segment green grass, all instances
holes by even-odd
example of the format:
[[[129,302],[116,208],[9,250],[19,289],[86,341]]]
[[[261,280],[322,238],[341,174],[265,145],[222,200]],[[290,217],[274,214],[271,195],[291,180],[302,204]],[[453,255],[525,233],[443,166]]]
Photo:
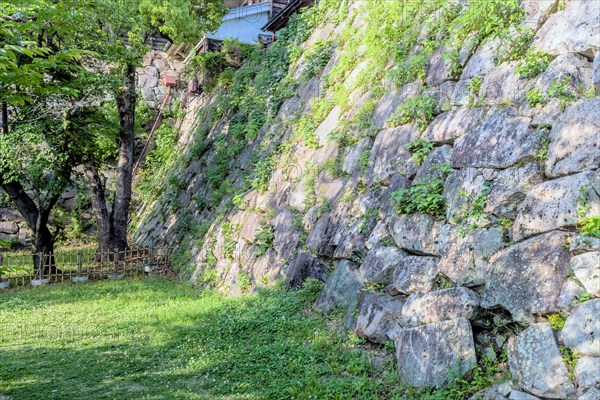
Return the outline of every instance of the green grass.
[[[449,388],[413,391],[400,383],[390,343],[376,347],[340,327],[342,312],[325,319],[310,308],[322,287],[312,282],[300,291],[290,291],[275,287],[237,298],[224,298],[164,279],[148,278],[142,280],[104,281],[80,285],[58,284],[34,289],[26,288],[0,293],[0,393],[19,400],[36,399],[374,399],[466,399],[481,389],[506,378],[499,367],[485,359],[468,379],[457,379]],[[377,354],[385,362],[376,369],[366,354]]]
[[[235,299],[225,299],[161,279],[92,283],[78,286],[64,284],[35,289],[23,289],[0,294],[0,393],[19,399],[303,399],[393,398],[396,379],[375,372],[366,357],[352,346],[346,334],[328,328],[327,321],[309,311],[308,305],[313,301],[316,291],[289,292],[281,289],[272,289]]]

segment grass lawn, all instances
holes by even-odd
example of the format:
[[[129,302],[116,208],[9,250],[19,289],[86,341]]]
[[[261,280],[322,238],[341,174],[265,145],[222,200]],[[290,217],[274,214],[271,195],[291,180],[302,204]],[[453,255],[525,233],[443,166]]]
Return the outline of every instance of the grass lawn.
[[[142,279],[72,285],[64,284],[0,293],[0,393],[16,400],[33,399],[361,399],[402,397],[393,393],[397,388],[397,379],[390,373],[376,372],[364,354],[353,347],[352,337],[331,329],[332,322],[310,312],[309,307],[317,291],[308,289],[298,292],[273,289],[235,299],[225,299],[164,279]]]

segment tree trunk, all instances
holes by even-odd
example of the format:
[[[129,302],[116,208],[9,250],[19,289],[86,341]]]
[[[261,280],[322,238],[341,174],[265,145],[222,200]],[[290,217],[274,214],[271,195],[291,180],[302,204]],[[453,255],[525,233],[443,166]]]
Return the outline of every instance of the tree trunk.
[[[114,234],[113,230],[112,219],[107,207],[105,191],[104,185],[95,166],[93,165],[88,165],[86,175],[90,190],[92,209],[96,223],[97,231],[98,251],[109,251],[114,248],[113,238]]]
[[[136,83],[135,66],[129,65],[126,70],[126,83],[121,92],[117,97],[117,102],[119,114],[120,130],[120,140],[117,181],[115,195],[115,200],[113,210],[113,218],[114,240],[113,246],[121,251],[127,249],[127,235],[129,215],[132,193],[132,174],[134,162],[135,107],[136,105]]]
[[[31,198],[25,191],[22,185],[16,181],[6,183],[2,181],[2,177],[0,177],[0,183],[2,188],[10,197],[19,212],[23,217],[27,225],[34,235],[34,240],[33,247],[34,255],[33,260],[36,273],[39,267],[39,253],[42,253],[44,257],[43,274],[54,273],[60,272],[57,268],[54,261],[54,236],[50,231],[47,225],[49,219],[50,211],[59,199],[60,194],[53,195],[49,200],[46,208],[39,208]]]
[[[9,132],[8,119],[8,107],[6,102],[2,102],[1,112],[2,116],[1,115],[2,127],[2,131],[6,136]]]

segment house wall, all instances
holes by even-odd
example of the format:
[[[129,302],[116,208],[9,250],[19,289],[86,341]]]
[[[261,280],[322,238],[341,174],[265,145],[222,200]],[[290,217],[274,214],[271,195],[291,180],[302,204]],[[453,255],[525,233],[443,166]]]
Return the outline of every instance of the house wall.
[[[212,39],[217,39],[222,40],[228,38],[232,38],[237,39],[245,43],[258,43],[258,33],[264,33],[260,28],[265,25],[268,20],[271,2],[265,2],[263,3],[235,8],[231,9],[227,15],[223,18],[223,22],[217,31],[205,35]]]

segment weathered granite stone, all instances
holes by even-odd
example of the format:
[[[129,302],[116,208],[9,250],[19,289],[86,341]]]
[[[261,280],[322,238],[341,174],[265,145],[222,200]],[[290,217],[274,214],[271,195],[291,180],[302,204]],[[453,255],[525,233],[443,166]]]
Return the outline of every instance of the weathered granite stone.
[[[307,177],[304,177],[293,190],[290,191],[288,198],[288,203],[291,209],[293,210],[302,212],[306,210],[307,207],[306,202],[308,195],[313,188],[309,187],[309,181]]]
[[[410,83],[404,86],[399,90],[395,92],[389,92],[383,95],[374,110],[372,120],[372,124],[376,127],[380,129],[385,126],[386,121],[392,114],[407,98],[417,95],[422,85],[421,83],[416,82],[414,83]]]
[[[455,284],[459,286],[479,286],[484,284],[486,279],[486,267],[491,256],[500,250],[504,247],[503,234],[502,229],[498,228],[492,228],[488,229],[479,229],[463,234],[456,229],[453,229],[448,236],[442,247],[442,256],[438,265],[439,272],[443,274],[447,277]]]
[[[325,213],[317,220],[312,230],[308,233],[305,244],[308,249],[319,255],[332,255],[333,251],[330,244],[333,226],[330,226],[331,223],[330,218],[330,213]]]
[[[322,145],[329,140],[329,137],[332,131],[337,127],[341,113],[341,109],[339,106],[335,106],[330,112],[326,118],[319,126],[314,132],[315,136],[319,138],[321,145]]]
[[[499,39],[488,39],[480,46],[466,64],[460,79],[464,80],[486,75],[493,70],[495,66],[496,52],[499,46]]]
[[[395,328],[399,319],[403,303],[401,298],[377,294],[367,294],[361,297],[359,304],[355,331],[358,335],[366,337],[371,341],[378,343],[384,343],[388,338],[388,332]]]
[[[463,376],[476,366],[476,358],[471,327],[469,321],[463,317],[455,320],[425,325],[413,328],[399,328],[391,334],[395,344],[398,367],[401,381],[415,387],[441,387],[457,376]]]
[[[315,309],[325,314],[329,314],[333,310],[338,307],[346,307],[356,302],[362,282],[361,282],[357,272],[357,267],[354,263],[344,260],[339,262],[337,266],[327,281],[325,288],[316,301],[314,305]]]
[[[576,256],[571,259],[571,267],[576,277],[582,284],[585,288],[587,292],[596,297],[600,297],[600,251],[586,253]]]
[[[315,278],[325,283],[327,277],[328,265],[306,252],[300,252],[289,265],[285,273],[285,281],[288,286],[295,289],[301,287],[306,279],[311,278]]]
[[[522,24],[530,27],[533,31],[537,31],[547,19],[550,14],[556,11],[558,0],[523,0],[521,5],[525,12],[525,20]]]
[[[480,96],[485,96],[485,102],[488,104],[498,104],[508,102],[515,104],[520,104],[524,102],[526,93],[534,84],[522,78],[516,72],[519,62],[511,61],[500,65],[493,69],[490,73],[485,76],[481,85]]]
[[[581,254],[586,252],[595,251],[600,251],[600,238],[594,238],[589,236],[581,235],[575,235],[571,243],[570,251],[575,255]]]
[[[438,260],[436,257],[414,256],[407,256],[400,261],[393,274],[393,288],[398,292],[408,294],[416,292],[429,292],[433,287],[435,279],[438,274]]]
[[[541,399],[537,397],[527,393],[515,390],[512,390],[509,395],[508,399],[511,400],[539,400]]]
[[[452,61],[448,58],[443,56],[446,50],[443,46],[434,52],[427,62],[425,82],[428,86],[433,86],[438,85],[443,82],[452,79]]]
[[[479,123],[485,114],[484,108],[461,108],[446,112],[436,117],[432,123],[428,125],[421,138],[430,142],[448,144],[453,144],[455,140],[463,135]]]
[[[592,69],[592,81],[596,91],[596,93],[600,93],[600,51],[598,52],[597,52],[593,62]]]
[[[546,323],[538,323],[531,326],[516,337],[509,339],[508,346],[508,361],[514,383],[526,391],[540,397],[564,399],[575,392],[574,384],[569,380],[567,368],[563,361],[550,324]]]
[[[405,125],[395,128],[390,128],[382,130],[376,137],[371,151],[370,160],[370,165],[367,171],[366,175],[369,182],[380,182],[384,183],[389,182],[389,178],[396,173],[402,172],[409,176],[415,173],[417,168],[416,163],[411,157],[410,152],[404,147],[410,142],[417,138],[418,132],[418,127],[411,125]],[[407,160],[407,163],[401,163],[402,160]]]
[[[585,194],[580,193],[581,188],[590,183],[593,177],[593,172],[583,172],[578,174],[545,182],[531,188],[525,200],[520,206],[512,231],[514,240],[519,240],[534,235],[556,229],[565,228],[575,228],[579,219],[577,214],[581,199],[585,200],[589,207],[585,215],[600,215],[600,197],[592,190],[587,190]]]
[[[410,327],[451,320],[462,317],[469,319],[473,318],[479,306],[479,298],[471,289],[462,288],[452,288],[426,293],[416,293],[411,295],[407,300],[402,309],[402,315],[400,321],[401,326],[406,327]]]
[[[411,253],[423,255],[439,255],[438,242],[438,235],[443,225],[442,223],[436,220],[431,216],[423,214],[397,215],[391,214],[386,220],[389,231],[397,246],[402,249]]]
[[[428,182],[434,179],[444,179],[444,174],[439,167],[442,164],[449,164],[450,162],[452,151],[452,146],[446,145],[434,148],[425,159],[417,172],[413,181],[414,184]]]
[[[368,250],[372,250],[374,248],[382,242],[388,240],[392,240],[387,229],[387,227],[383,221],[378,221],[375,227],[371,233],[365,245]]]
[[[566,109],[550,132],[550,143],[548,147],[548,156],[546,162],[546,175],[550,177],[556,177],[600,167],[600,111],[600,97],[595,98],[577,101]]]
[[[297,249],[300,241],[300,234],[295,227],[293,214],[288,208],[280,208],[271,222],[273,229],[274,238],[273,239],[273,246],[278,256],[282,259],[290,259]]]
[[[600,399],[600,389],[593,387],[586,391],[582,396],[578,397],[578,400],[596,400]]]
[[[388,216],[397,214],[394,210],[395,203],[391,199],[391,194],[396,191],[400,189],[405,189],[411,187],[411,181],[406,177],[401,174],[395,174],[391,179],[389,185],[385,189],[381,196],[381,205],[379,214],[380,218],[385,220]]]
[[[361,156],[372,147],[373,141],[369,137],[365,138],[362,138],[357,144],[350,148],[346,150],[344,161],[342,168],[343,171],[348,174],[353,174],[357,172],[362,168],[361,163]]]
[[[543,175],[540,167],[538,163],[530,163],[520,167],[512,167],[500,172],[491,184],[491,189],[487,197],[485,211],[502,218],[513,219],[516,217],[516,212],[517,208],[525,199],[530,188],[543,182]]]
[[[517,116],[517,111],[511,107],[503,107],[489,114],[487,118],[475,128],[456,140],[452,156],[452,164],[457,167],[507,168],[520,162],[532,161],[541,148],[540,140],[542,131],[530,131],[529,126],[529,119]]]
[[[585,289],[577,283],[570,279],[565,282],[562,288],[560,295],[557,301],[557,306],[566,311],[569,311],[572,307],[574,302],[577,298],[579,296],[585,292]]]
[[[575,375],[577,383],[579,390],[585,389],[596,386],[600,385],[600,357],[594,357],[584,356],[577,359],[577,363],[575,369]]]
[[[390,284],[392,282],[394,271],[399,264],[407,255],[396,247],[377,247],[368,252],[363,262],[359,268],[359,274],[364,282],[373,283],[378,283],[386,285]]]
[[[579,355],[585,355],[597,357],[600,356],[600,318],[597,317],[600,315],[600,299],[593,299],[580,304],[572,312],[566,321],[562,333],[564,345]]]
[[[592,78],[592,70],[590,62],[584,57],[578,54],[573,53],[570,53],[559,56],[550,63],[546,70],[539,75],[535,80],[535,86],[541,93],[548,93],[551,87],[559,81],[564,82],[566,91],[576,95],[591,88]]]
[[[543,314],[557,311],[556,303],[559,297],[562,286],[565,281],[569,263],[571,257],[565,245],[569,235],[561,232],[551,232],[533,238],[500,251],[490,258],[488,269],[488,275],[482,295],[481,305],[485,308],[491,308],[501,306],[510,312],[516,321],[531,320],[532,314],[537,313]]]
[[[591,60],[595,51],[600,47],[600,37],[598,33],[600,30],[600,2],[593,1],[573,1],[566,3],[566,8],[562,11],[551,15],[535,36],[532,46],[546,53],[557,55],[569,53],[578,53],[586,56]],[[577,27],[577,29],[572,29],[572,27]]]
[[[446,217],[449,222],[454,223],[464,223],[468,221],[456,221],[456,217],[461,215],[466,207],[467,210],[472,205],[468,204],[469,199],[474,199],[481,195],[489,184],[482,170],[474,168],[462,168],[451,173],[446,180],[444,185],[443,194],[446,205]]]
[[[354,260],[364,258],[367,251],[365,246],[368,235],[375,224],[375,218],[370,218],[368,219],[362,219],[355,221],[348,227],[343,227],[343,223],[338,226],[344,231],[338,234],[340,230],[336,230],[336,234],[333,235],[331,245],[335,247],[333,257],[337,259],[342,258]]]

